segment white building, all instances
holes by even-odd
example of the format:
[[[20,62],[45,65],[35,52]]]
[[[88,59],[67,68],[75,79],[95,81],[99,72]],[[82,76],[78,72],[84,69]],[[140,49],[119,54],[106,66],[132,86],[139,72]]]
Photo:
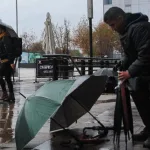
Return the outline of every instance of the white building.
[[[116,6],[121,8],[126,12],[130,12],[134,13],[141,12],[144,14],[146,14],[149,18],[150,20],[150,0],[103,0],[104,2],[104,13],[111,7]]]

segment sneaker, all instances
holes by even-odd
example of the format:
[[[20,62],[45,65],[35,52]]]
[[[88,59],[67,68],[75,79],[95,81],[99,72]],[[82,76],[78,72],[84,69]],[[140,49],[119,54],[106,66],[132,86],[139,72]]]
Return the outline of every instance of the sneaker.
[[[4,100],[8,98],[8,96],[7,92],[3,92],[0,98],[0,100]]]
[[[148,130],[147,131],[146,126],[140,133],[136,134],[133,135],[133,141],[142,142],[146,140],[147,140],[147,139],[149,135]]]
[[[150,148],[150,135],[144,143],[143,146],[145,148]]]

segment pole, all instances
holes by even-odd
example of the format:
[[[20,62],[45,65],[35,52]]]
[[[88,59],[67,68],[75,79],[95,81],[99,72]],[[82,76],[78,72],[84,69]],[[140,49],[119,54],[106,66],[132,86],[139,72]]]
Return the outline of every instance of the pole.
[[[16,0],[16,32],[18,36],[18,0]],[[18,73],[19,83],[20,81],[20,63],[19,58],[16,58],[16,68]],[[18,65],[17,63],[18,60]]]
[[[16,31],[18,35],[18,0],[16,0]]]
[[[93,67],[92,66],[93,62],[92,57],[93,59],[93,43],[92,30],[92,18],[89,18],[89,41],[90,55],[90,61],[89,66],[90,64],[89,69],[89,75],[93,74]]]
[[[90,56],[92,59],[93,55],[93,43],[92,38],[93,40],[92,33],[92,18],[89,18],[89,42],[90,46],[89,44],[90,48]]]
[[[92,66],[93,62],[92,57],[93,59],[93,46],[92,31],[92,26],[93,12],[93,0],[87,0],[88,11],[89,25],[89,45],[90,55],[89,70],[89,74],[93,74],[93,67]]]
[[[104,20],[104,0],[103,1],[103,22]]]

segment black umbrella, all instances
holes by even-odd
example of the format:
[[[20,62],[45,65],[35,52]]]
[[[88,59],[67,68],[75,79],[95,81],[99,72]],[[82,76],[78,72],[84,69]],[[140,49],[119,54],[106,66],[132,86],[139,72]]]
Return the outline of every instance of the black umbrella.
[[[11,36],[9,37],[18,37],[18,35],[17,34],[11,26],[6,24],[1,21],[0,22],[0,26],[1,26],[6,28],[6,32]]]
[[[121,84],[116,88],[116,94],[117,94],[115,110],[114,115],[114,142],[116,141],[118,144],[119,145],[120,140],[120,136],[122,127],[121,126],[123,122],[123,127],[124,131],[126,144],[127,144],[127,139],[129,138],[130,140],[130,134],[133,135],[133,122],[131,106],[130,96],[130,92],[127,87],[126,84],[126,82],[125,82]]]

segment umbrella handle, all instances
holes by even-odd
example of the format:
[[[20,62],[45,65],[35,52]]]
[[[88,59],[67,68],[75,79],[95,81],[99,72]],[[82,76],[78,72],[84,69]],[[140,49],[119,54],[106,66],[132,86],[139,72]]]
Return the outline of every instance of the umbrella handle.
[[[19,93],[23,98],[27,99],[26,96],[19,92]]]
[[[79,144],[82,144],[79,139],[68,130],[56,121],[55,119],[51,118],[49,118],[53,121],[65,131],[67,131]]]

